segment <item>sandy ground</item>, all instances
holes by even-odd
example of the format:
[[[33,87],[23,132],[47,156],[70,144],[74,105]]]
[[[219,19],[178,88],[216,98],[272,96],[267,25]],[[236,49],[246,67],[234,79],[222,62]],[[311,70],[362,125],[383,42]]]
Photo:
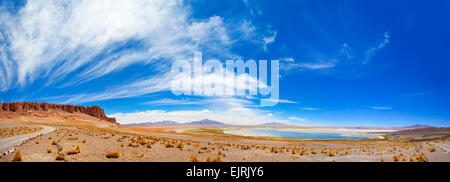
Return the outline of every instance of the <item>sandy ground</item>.
[[[379,162],[404,161],[441,161],[450,162],[449,148],[450,144],[450,139],[416,140],[406,139],[384,140],[334,140],[330,141],[280,140],[233,136],[170,133],[166,132],[167,127],[140,128],[118,127],[108,127],[102,128],[95,126],[50,126],[57,129],[35,138],[18,147],[15,152],[3,157],[0,161],[10,161],[18,150],[23,153],[23,161],[59,161],[54,159],[58,153],[64,156],[64,161],[70,162],[83,161],[176,161],[185,162],[194,157],[201,161],[211,160],[220,158],[219,161],[244,161],[271,162],[277,161],[282,162],[298,162],[311,161],[324,162],[337,161]],[[120,151],[118,158],[107,158],[106,153]],[[79,145],[80,152],[70,155],[66,152],[76,149]]]

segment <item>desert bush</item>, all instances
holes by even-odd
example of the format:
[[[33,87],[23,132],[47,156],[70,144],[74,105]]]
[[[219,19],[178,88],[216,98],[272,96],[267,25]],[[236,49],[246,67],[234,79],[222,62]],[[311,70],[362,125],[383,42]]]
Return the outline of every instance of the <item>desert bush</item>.
[[[277,148],[272,146],[270,149],[270,152],[274,153],[278,153],[278,152]]]
[[[188,160],[188,162],[201,162],[196,158],[198,157],[193,156],[190,156]]]
[[[57,154],[55,157],[55,160],[64,160],[65,158],[65,156],[61,154]]]
[[[51,143],[51,145],[56,145],[57,144],[56,141],[52,140]]]
[[[105,155],[107,158],[117,158],[121,155],[120,150],[115,151],[117,152],[110,152]]]
[[[152,142],[148,141],[150,142],[147,142],[146,147],[148,148],[152,148]]]
[[[431,152],[435,152],[437,150],[434,148],[428,148],[428,151]]]
[[[181,142],[177,145],[177,149],[178,147],[181,151],[184,147],[183,143],[181,143]]]
[[[71,155],[80,153],[81,151],[81,147],[78,145],[76,148],[65,153],[68,155]]]
[[[166,148],[171,148],[174,146],[168,141],[166,142],[164,143],[166,144],[164,144]]]
[[[384,159],[382,158],[381,157],[380,162],[384,162]]]
[[[221,156],[216,157],[218,158],[210,159],[209,156],[206,160],[206,162],[226,162],[224,160],[219,157]],[[245,160],[245,158],[242,159]]]
[[[393,158],[394,162],[400,161],[399,160],[398,156],[394,155]]]
[[[328,156],[335,156],[335,152],[331,151],[329,151],[328,154]]]
[[[12,157],[11,162],[18,162],[23,160],[23,155],[21,151],[17,151],[13,158]]]
[[[49,146],[46,150],[46,153],[52,153],[52,151],[50,147]]]

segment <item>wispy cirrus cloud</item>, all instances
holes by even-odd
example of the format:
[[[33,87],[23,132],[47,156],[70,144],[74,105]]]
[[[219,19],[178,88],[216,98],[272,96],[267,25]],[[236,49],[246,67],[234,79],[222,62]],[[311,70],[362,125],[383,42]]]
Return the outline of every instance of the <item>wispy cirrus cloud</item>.
[[[311,111],[316,111],[321,109],[319,108],[307,107],[303,107],[305,108],[302,108],[302,110]]]
[[[371,109],[378,110],[391,110],[392,108],[393,107],[385,106],[367,106]]]
[[[390,43],[390,37],[391,39],[389,32],[385,32],[384,35],[384,39],[380,42],[374,47],[370,48],[371,49],[366,50],[365,55],[365,57],[362,63],[362,64],[366,64],[370,62],[371,61],[371,57],[380,49],[384,48],[386,46]]]
[[[304,118],[294,117],[288,117],[289,120],[294,121],[300,121],[303,122],[308,120]]]
[[[356,68],[362,65],[368,64],[377,51],[386,47],[390,42],[391,38],[389,32],[384,32],[383,39],[374,46],[362,50],[353,48],[347,43],[343,43],[339,51],[333,52],[329,54],[316,54],[313,58],[315,59],[306,61],[302,60],[297,60],[292,57],[288,57],[280,58],[280,69],[286,72],[294,71],[315,70],[319,71],[324,70],[334,69],[338,69],[342,67],[347,67]]]
[[[240,58],[229,50],[235,41],[230,35],[233,30],[228,29],[221,16],[213,16],[203,19],[193,19],[189,8],[183,2],[176,0],[167,1],[147,0],[120,0],[114,1],[92,0],[80,1],[27,1],[23,7],[18,7],[19,11],[8,10],[5,5],[1,7],[0,18],[0,64],[0,89],[4,91],[18,87],[25,87],[39,79],[45,82],[44,87],[51,85],[67,87],[97,79],[136,64],[142,64],[153,68],[146,77],[166,73],[171,61],[189,58],[194,50],[198,50],[228,58]],[[259,35],[258,30],[249,28],[246,33],[253,34],[251,38],[262,37],[267,34]],[[265,46],[274,40],[269,39],[255,43]],[[249,21],[245,24],[249,27],[256,27]]]

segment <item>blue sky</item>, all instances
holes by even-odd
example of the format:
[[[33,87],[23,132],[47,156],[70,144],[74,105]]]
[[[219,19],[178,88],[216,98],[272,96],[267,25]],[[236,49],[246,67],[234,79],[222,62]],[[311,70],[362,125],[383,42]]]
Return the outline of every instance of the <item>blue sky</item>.
[[[450,126],[450,55],[449,51],[450,33],[450,2],[445,0],[427,1],[320,1],[263,1],[257,0],[209,1],[187,1],[69,1],[1,1],[0,13],[0,98],[2,102],[28,101],[77,104],[82,105],[99,105],[110,115],[118,118],[120,123],[151,122],[161,120],[173,120],[185,122],[207,118],[234,124],[255,124],[267,122],[278,122],[311,126],[400,126],[418,123],[439,126]],[[203,51],[203,60],[216,59],[223,61],[230,59],[280,59],[280,103],[275,106],[260,107],[256,98],[213,96],[174,96],[168,87],[170,80],[170,65],[176,60],[193,59],[193,51]]]

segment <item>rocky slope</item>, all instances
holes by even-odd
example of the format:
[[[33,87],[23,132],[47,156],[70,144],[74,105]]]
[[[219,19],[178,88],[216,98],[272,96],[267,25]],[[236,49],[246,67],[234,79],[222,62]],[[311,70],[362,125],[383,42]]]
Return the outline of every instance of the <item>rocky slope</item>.
[[[82,106],[66,105],[58,104],[40,103],[34,102],[13,102],[9,103],[0,103],[0,111],[9,112],[13,112],[36,111],[46,111],[57,110],[66,112],[71,113],[83,113],[112,123],[116,123],[116,119],[115,118],[107,117],[104,112],[104,110],[98,106],[86,106],[88,107]]]

